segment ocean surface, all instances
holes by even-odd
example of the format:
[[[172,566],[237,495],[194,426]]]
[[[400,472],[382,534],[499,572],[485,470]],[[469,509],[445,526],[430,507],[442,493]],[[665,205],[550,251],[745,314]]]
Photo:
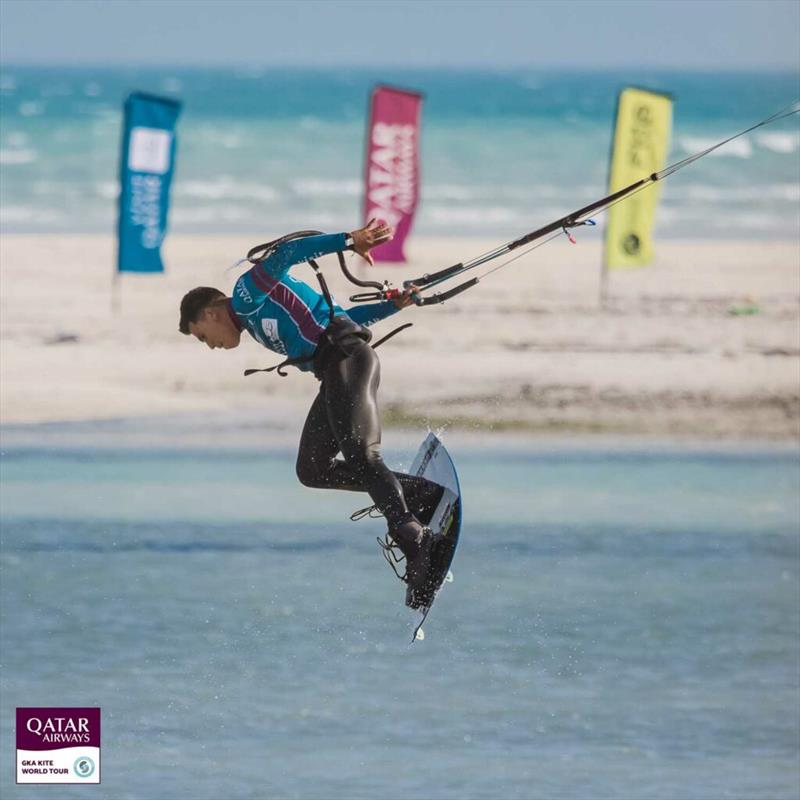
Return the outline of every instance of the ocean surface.
[[[462,473],[466,517],[452,583],[444,589],[426,625],[426,641],[408,646],[414,616],[402,606],[402,589],[383,563],[374,539],[381,531],[380,521],[346,521],[363,497],[303,489],[293,477],[294,450],[161,449],[18,445],[7,439],[0,454],[2,530],[2,645],[0,794],[5,798],[201,798],[433,798],[553,798],[794,800],[800,791],[800,458],[788,449],[701,450],[581,447],[450,448]],[[15,706],[100,706],[102,710],[102,788],[13,785]],[[414,436],[386,454],[391,464],[409,464]]]
[[[793,73],[703,73],[642,70],[590,72],[507,71],[495,72],[377,69],[153,69],[2,66],[0,72],[0,228],[4,231],[114,231],[122,101],[132,89],[162,93],[183,100],[170,229],[180,232],[281,231],[302,228],[351,229],[360,216],[368,91],[377,81],[424,91],[421,204],[414,230],[421,234],[519,235],[605,195],[616,93],[630,83],[675,94],[671,161],[678,160],[746,128],[798,99],[798,76]],[[737,140],[666,182],[658,218],[658,234],[672,237],[794,238],[800,225],[800,127],[797,116]]]

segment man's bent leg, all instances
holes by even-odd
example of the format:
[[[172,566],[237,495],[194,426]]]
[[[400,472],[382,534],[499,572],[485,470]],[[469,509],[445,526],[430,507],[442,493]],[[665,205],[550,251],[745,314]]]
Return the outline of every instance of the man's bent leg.
[[[409,510],[400,481],[384,463],[380,454],[381,430],[376,397],[380,374],[377,356],[368,345],[360,342],[350,347],[347,357],[335,357],[326,365],[323,386],[330,427],[339,444],[347,465],[357,477],[363,480],[372,499],[387,519],[390,537],[399,547],[407,559],[404,579],[408,585],[406,604],[417,608],[419,595],[427,586],[434,541],[434,537]]]
[[[400,481],[384,463],[380,454],[381,432],[376,395],[380,377],[380,366],[377,356],[369,346],[359,342],[347,357],[332,358],[326,368],[323,387],[329,423],[352,474],[362,483],[391,526],[395,527],[411,518]]]
[[[308,487],[368,492],[369,486],[363,471],[358,471],[345,461],[337,458],[340,447],[329,422],[327,404],[321,392],[314,400],[304,426],[299,446],[296,469],[299,480]],[[393,471],[394,476],[400,484],[409,509],[423,519],[431,514],[441,494],[441,488],[427,479]]]

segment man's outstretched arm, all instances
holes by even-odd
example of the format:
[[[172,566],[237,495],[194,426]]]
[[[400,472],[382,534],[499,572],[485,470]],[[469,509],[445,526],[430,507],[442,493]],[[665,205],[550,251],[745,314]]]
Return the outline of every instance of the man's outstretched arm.
[[[272,254],[259,265],[266,275],[276,280],[281,280],[293,265],[350,248],[372,265],[373,261],[369,250],[392,239],[393,231],[390,226],[373,219],[364,228],[358,229],[349,234],[344,233],[315,235],[288,241],[278,246]]]
[[[260,269],[262,274],[277,281],[281,280],[293,265],[346,249],[346,242],[347,234],[343,233],[310,236],[288,241],[278,246],[272,254],[253,269]]]
[[[294,264],[346,249],[348,234],[339,233],[309,236],[283,243],[265,260],[255,265],[239,278],[234,288],[234,302],[242,307],[242,312],[257,308],[280,281]],[[392,239],[393,232],[390,227],[371,219],[365,228],[358,229],[349,234],[352,240],[350,248],[371,264],[373,263],[369,251],[374,247]],[[389,308],[380,318],[393,312]]]

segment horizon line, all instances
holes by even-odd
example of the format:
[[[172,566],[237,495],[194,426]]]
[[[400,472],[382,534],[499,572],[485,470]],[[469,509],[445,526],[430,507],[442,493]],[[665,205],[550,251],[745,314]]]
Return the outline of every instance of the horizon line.
[[[519,63],[474,65],[466,63],[438,64],[406,64],[387,62],[370,64],[362,63],[340,63],[320,62],[299,64],[286,62],[225,62],[213,63],[188,61],[172,62],[168,61],[155,63],[87,61],[83,62],[7,60],[0,59],[0,69],[17,68],[56,67],[60,68],[131,69],[157,70],[161,69],[224,70],[243,70],[258,71],[272,69],[299,70],[372,70],[391,69],[413,71],[423,70],[438,71],[462,71],[466,72],[527,70],[536,71],[558,70],[568,72],[636,70],[652,70],[670,72],[725,73],[735,74],[743,72],[784,73],[795,73],[800,78],[800,65],[754,65],[714,66],[635,64],[626,65],[622,64],[581,65],[567,64],[531,64]]]

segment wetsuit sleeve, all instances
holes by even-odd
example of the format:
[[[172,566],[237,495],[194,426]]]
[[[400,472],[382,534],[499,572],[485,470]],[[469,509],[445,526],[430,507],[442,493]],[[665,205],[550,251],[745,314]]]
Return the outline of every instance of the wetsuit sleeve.
[[[345,249],[346,233],[337,234],[309,236],[283,243],[264,261],[257,265],[254,270],[262,276],[276,280],[282,280],[292,265],[328,254],[337,252]]]
[[[400,310],[396,306],[393,301],[383,301],[377,303],[356,305],[346,310],[347,315],[355,322],[362,325],[368,326],[388,317]]]

